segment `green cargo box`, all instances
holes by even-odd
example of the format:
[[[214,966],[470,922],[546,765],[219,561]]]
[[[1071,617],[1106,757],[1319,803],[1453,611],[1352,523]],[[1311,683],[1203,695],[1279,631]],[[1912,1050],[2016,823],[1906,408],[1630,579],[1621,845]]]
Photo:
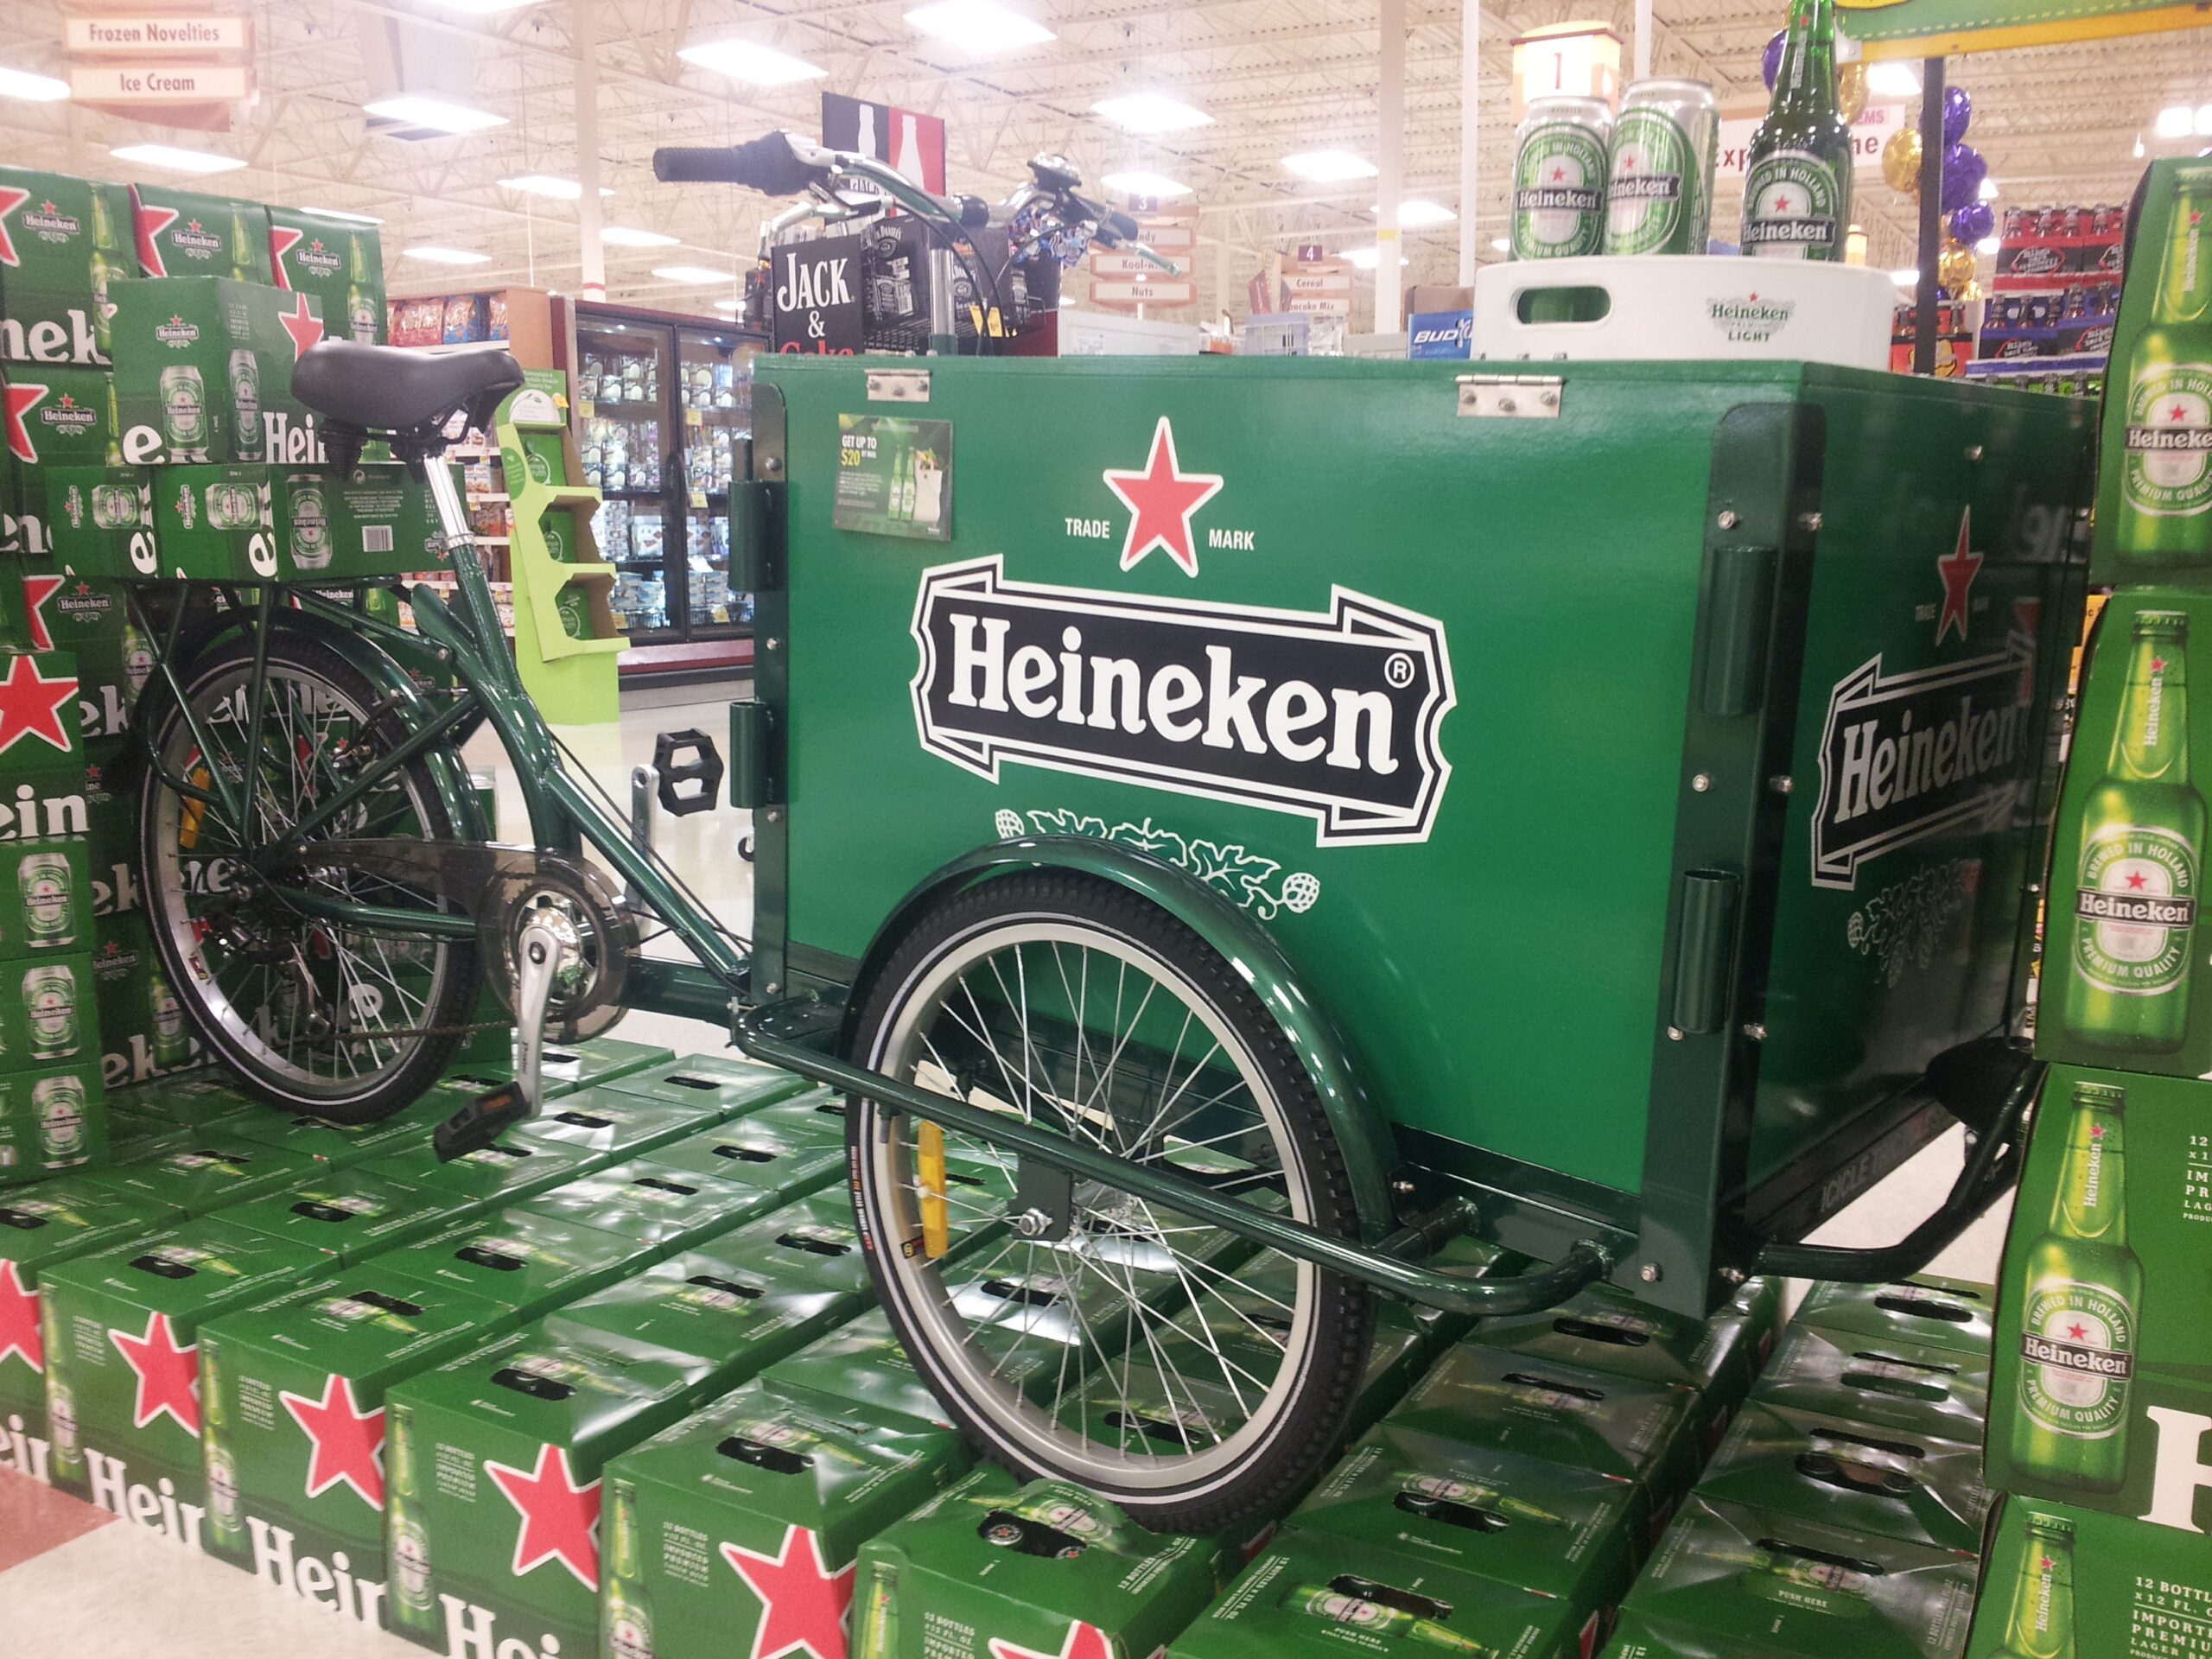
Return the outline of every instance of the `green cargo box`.
[[[1815,1282],[1792,1317],[1798,1322],[1839,1332],[1988,1356],[1992,1348],[1996,1296],[1994,1286],[1925,1274],[1887,1284],[1871,1285]]]
[[[1833,1332],[1815,1325],[1794,1325],[1754,1389],[1754,1397],[1773,1404],[1955,1440],[1973,1441],[1980,1437],[1990,1406],[1989,1363],[1986,1356]]]
[[[15,364],[99,365],[106,363],[111,347],[110,282],[137,275],[130,187],[12,166],[0,167],[0,242],[14,251],[0,276],[0,359],[8,359],[11,380]]]
[[[576,1223],[511,1206],[467,1216],[432,1236],[372,1257],[367,1264],[408,1281],[474,1295],[530,1319],[643,1270],[663,1254],[649,1242],[603,1231]]]
[[[311,1159],[242,1139],[219,1124],[198,1137],[194,1144],[146,1162],[95,1173],[86,1179],[120,1194],[155,1203],[181,1216],[202,1216],[227,1206],[296,1186],[316,1175],[321,1167]]]

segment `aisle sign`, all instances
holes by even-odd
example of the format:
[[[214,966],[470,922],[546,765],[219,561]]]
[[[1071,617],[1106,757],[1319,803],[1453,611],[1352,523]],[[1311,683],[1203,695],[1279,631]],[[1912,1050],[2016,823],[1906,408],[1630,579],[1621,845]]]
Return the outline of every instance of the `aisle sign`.
[[[1903,102],[1866,105],[1852,127],[1852,144],[1855,170],[1879,170],[1882,149],[1894,134],[1910,124],[1916,106]],[[1741,177],[1745,174],[1747,152],[1757,128],[1764,117],[1764,106],[1752,106],[1756,111],[1736,117],[1724,117],[1719,124],[1716,151],[1716,176]]]
[[[1113,309],[1140,305],[1160,307],[1187,306],[1196,303],[1196,283],[1191,280],[1166,279],[1095,280],[1090,291],[1091,304]]]
[[[1139,254],[1111,251],[1094,250],[1090,257],[1090,270],[1095,276],[1115,278],[1138,278],[1155,280],[1185,276],[1191,273],[1192,263],[1188,258],[1169,259],[1167,270]]]
[[[243,64],[153,63],[71,65],[67,72],[71,99],[78,102],[117,105],[226,103],[245,99],[252,94],[251,70]]]
[[[124,54],[141,55],[168,54],[200,54],[246,52],[251,45],[249,20],[237,16],[118,16],[103,14],[65,19],[64,47],[69,53],[85,54]]]
[[[2212,22],[2212,12],[2195,4],[2174,4],[2169,0],[2010,0],[2000,10],[1986,0],[1839,0],[1839,27],[1862,47],[1866,60],[1916,58],[2120,36],[2200,27]]]
[[[863,236],[825,237],[775,249],[772,270],[772,334],[776,350],[785,353],[850,355],[861,350],[865,341],[860,288]]]

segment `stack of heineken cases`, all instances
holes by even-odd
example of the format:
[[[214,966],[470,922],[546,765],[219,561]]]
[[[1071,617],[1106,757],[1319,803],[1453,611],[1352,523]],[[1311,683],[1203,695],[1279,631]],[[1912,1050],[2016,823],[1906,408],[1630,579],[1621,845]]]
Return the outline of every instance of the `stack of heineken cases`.
[[[2056,826],[2037,1047],[2052,1064],[2039,1101],[2003,1266],[1986,1452],[1991,1484],[2005,1494],[1969,1651],[2063,1659],[2201,1653],[2212,1643],[2212,935],[2199,922],[2209,820],[2202,779],[2212,774],[2212,720],[2190,707],[2190,660],[2212,635],[2212,475],[2198,387],[2212,386],[2212,163],[2187,160],[2151,168],[2111,360],[2090,579],[2113,588],[2084,659],[2082,699]]]

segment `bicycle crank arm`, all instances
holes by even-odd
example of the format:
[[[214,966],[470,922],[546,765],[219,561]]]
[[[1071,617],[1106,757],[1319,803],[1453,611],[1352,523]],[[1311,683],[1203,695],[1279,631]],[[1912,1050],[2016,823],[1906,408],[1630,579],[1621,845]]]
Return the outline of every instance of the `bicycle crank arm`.
[[[835,1010],[801,999],[746,1009],[733,1020],[734,1039],[750,1056],[1020,1155],[1224,1229],[1249,1241],[1424,1306],[1477,1315],[1525,1313],[1556,1305],[1607,1275],[1613,1264],[1611,1254],[1596,1240],[1579,1240],[1548,1267],[1517,1276],[1470,1281],[1427,1268],[1400,1256],[1433,1245],[1426,1235],[1408,1231],[1375,1249],[1234,1200],[1188,1175],[1153,1164],[1138,1164],[966,1101],[931,1092],[824,1053],[810,1043],[830,1035]],[[1471,1217],[1461,1211],[1452,1217],[1454,1231]]]

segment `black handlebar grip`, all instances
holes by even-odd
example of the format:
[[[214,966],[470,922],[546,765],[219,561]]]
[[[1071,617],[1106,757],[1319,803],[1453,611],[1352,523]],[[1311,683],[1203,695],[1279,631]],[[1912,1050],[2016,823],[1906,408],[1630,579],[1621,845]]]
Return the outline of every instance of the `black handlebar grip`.
[[[800,160],[784,133],[777,131],[733,147],[668,146],[655,149],[653,161],[656,179],[664,182],[728,182],[746,186],[772,196],[794,194],[809,187],[823,171]]]
[[[1116,236],[1126,240],[1136,240],[1139,237],[1141,228],[1136,219],[1125,213],[1109,209],[1105,215],[1104,222]]]

